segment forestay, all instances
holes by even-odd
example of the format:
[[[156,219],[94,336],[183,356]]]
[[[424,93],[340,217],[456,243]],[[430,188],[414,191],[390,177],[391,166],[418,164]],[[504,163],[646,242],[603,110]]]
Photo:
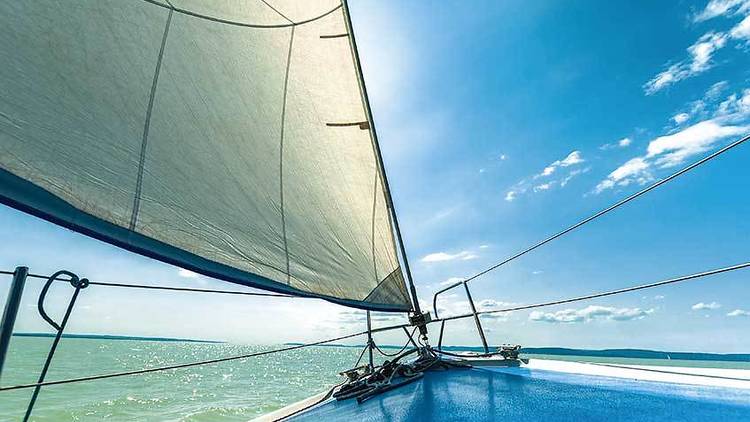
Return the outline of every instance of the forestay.
[[[4,203],[133,251],[235,283],[299,295],[315,296],[366,309],[401,311],[411,308],[395,248],[388,202],[361,91],[343,9],[338,1],[252,0],[172,0],[168,1],[130,0],[64,1],[0,1],[0,197]]]

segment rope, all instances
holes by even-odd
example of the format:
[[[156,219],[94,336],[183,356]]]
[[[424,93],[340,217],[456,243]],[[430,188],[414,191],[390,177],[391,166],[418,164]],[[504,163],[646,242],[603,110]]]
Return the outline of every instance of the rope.
[[[296,298],[311,298],[313,297],[296,296],[272,293],[247,292],[226,290],[221,290],[179,287],[160,286],[133,284],[128,284],[116,282],[90,281],[89,284],[92,285],[127,288],[135,288],[153,290],[180,291],[187,292],[213,293],[239,295],[273,297]],[[47,276],[36,274],[29,274],[28,277],[42,279],[47,279]],[[15,272],[0,270],[0,275],[13,275]],[[55,281],[68,282],[68,280],[58,279]]]
[[[342,340],[366,334],[366,331],[364,331],[331,339],[281,348],[235,356],[193,362],[159,367],[105,374],[59,380],[17,385],[6,387],[0,387],[0,392],[14,390],[45,386],[66,384],[126,376],[143,374],[206,365],[244,359],[300,349],[307,347],[315,346]]]
[[[572,298],[519,306],[501,309],[481,311],[476,313],[476,315],[516,311],[556,305],[586,300],[608,296],[661,286],[681,282],[692,280],[708,276],[750,267],[750,261],[732,266],[720,268],[699,273],[692,274],[647,284],[644,284],[616,290],[601,292]],[[460,315],[433,320],[432,322],[445,321],[464,318],[473,317],[473,313]]]
[[[382,355],[388,357],[394,357],[402,353],[408,346],[412,341],[412,339],[411,338],[407,338],[407,340],[403,347],[397,352],[392,354],[387,353],[380,349],[375,342],[372,343],[373,347]],[[411,336],[413,336],[418,328],[414,328],[412,331]]]
[[[436,296],[459,285],[473,280],[498,268],[574,230],[593,220],[598,218],[623,205],[668,182],[743,143],[750,139],[750,134],[728,145],[713,153],[665,178],[660,180],[636,193],[633,194],[581,221],[550,237],[529,247],[502,261],[462,281],[449,286],[442,290],[436,293]]]

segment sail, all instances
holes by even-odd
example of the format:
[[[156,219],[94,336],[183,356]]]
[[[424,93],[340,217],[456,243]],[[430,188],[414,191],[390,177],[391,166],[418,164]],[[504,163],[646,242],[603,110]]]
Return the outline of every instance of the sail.
[[[127,249],[230,282],[296,295],[313,296],[364,309],[403,311],[411,308],[395,247],[389,204],[344,11],[338,0],[297,1],[293,0],[118,0],[72,1],[37,0],[0,2],[0,196],[6,204]]]

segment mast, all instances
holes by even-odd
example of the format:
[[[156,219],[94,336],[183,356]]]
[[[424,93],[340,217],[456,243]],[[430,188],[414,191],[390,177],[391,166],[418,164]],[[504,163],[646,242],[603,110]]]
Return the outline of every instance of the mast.
[[[360,91],[364,105],[367,119],[370,123],[370,131],[371,137],[383,180],[384,191],[388,207],[390,211],[401,255],[403,260],[405,273],[409,288],[415,314],[421,315],[421,311],[414,282],[412,276],[406,251],[390,189],[375,127],[358,52],[352,24],[347,0],[342,0],[343,12],[347,28],[355,66],[358,76]],[[423,334],[426,334],[426,328]]]

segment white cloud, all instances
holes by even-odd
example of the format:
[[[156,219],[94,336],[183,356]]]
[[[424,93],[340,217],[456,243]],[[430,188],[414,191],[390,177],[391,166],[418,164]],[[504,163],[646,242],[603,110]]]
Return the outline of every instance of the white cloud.
[[[572,151],[566,158],[561,161],[557,162],[561,167],[566,167],[577,164],[583,163],[585,160],[581,156],[580,151]]]
[[[534,177],[536,178],[548,176],[555,172],[558,167],[567,167],[579,164],[585,162],[581,155],[580,151],[573,151],[564,158],[565,159],[555,161],[548,166],[544,168],[542,172]]]
[[[727,81],[720,81],[713,84],[707,91],[704,97],[708,100],[716,100],[729,85]]]
[[[505,197],[505,201],[511,202],[516,199],[516,192],[512,190],[507,192]]]
[[[709,32],[700,37],[696,43],[688,47],[689,58],[670,66],[643,85],[647,95],[651,95],[668,86],[679,81],[699,74],[704,72],[712,67],[711,60],[714,53],[725,46],[728,38],[727,34],[720,32]]]
[[[534,270],[533,272],[532,270],[532,275],[536,275],[543,274],[544,271],[540,270]]]
[[[748,311],[740,309],[736,309],[726,314],[729,317],[740,317],[738,316],[746,317],[750,317],[750,311]]]
[[[682,163],[687,159],[693,156],[707,151],[713,148],[717,142],[728,137],[740,135],[748,132],[750,126],[725,125],[722,119],[717,118],[700,122],[674,133],[656,138],[649,143],[647,149],[647,154],[644,156],[632,158],[612,172],[594,188],[594,193],[600,193],[617,185],[626,186],[635,182],[642,185],[655,179],[650,171],[652,166],[663,168],[673,167]],[[735,99],[736,107],[742,107],[741,101]],[[750,92],[748,92],[748,105],[750,110]]]
[[[569,309],[553,312],[548,312],[534,311],[530,313],[529,320],[534,321],[554,323],[574,323],[587,322],[595,320],[605,320],[624,321],[641,319],[654,312],[654,309],[645,310],[638,308],[620,308],[592,305],[582,309]]]
[[[547,166],[549,167],[545,167],[540,175],[542,176],[546,176],[550,175],[555,171],[556,167],[552,166]]]
[[[716,116],[730,120],[741,120],[749,116],[750,116],[750,89],[745,89],[740,96],[733,94],[728,97],[724,101],[720,103],[715,113]]]
[[[367,322],[366,311],[358,310],[340,310],[334,317],[332,322],[339,324],[346,324],[365,325]],[[373,323],[397,323],[404,322],[404,314],[372,311],[370,316]]]
[[[178,275],[182,277],[189,278],[198,278],[200,275],[192,271],[185,269],[180,268],[178,272]]]
[[[743,20],[730,30],[730,34],[732,38],[742,40],[750,40],[750,15],[749,15],[743,19]]]
[[[676,114],[676,115],[672,117],[672,119],[675,123],[679,125],[689,120],[690,116],[688,113],[682,113]]]
[[[572,171],[564,178],[560,181],[560,185],[561,187],[565,187],[573,178],[581,174],[587,173],[590,169],[591,168],[586,168],[584,169],[577,169]]]
[[[657,300],[662,300],[666,297],[663,295],[657,295],[652,299]]]
[[[649,144],[647,150],[649,158],[656,158],[656,164],[662,167],[671,167],[680,164],[690,157],[709,150],[717,141],[730,136],[735,136],[747,132],[750,126],[725,126],[717,120],[706,120],[693,125],[681,131],[654,139]]]
[[[533,187],[533,191],[536,192],[547,190],[549,190],[552,185],[552,183],[545,183]]]
[[[482,245],[480,245],[479,248],[482,249],[486,249],[490,247],[490,245],[484,244]]]
[[[701,302],[694,304],[691,308],[691,309],[696,310],[715,310],[721,308],[721,304],[720,304],[716,302],[704,303],[705,302]]]
[[[643,157],[637,157],[632,159],[631,159],[610,173],[607,178],[598,184],[594,189],[595,193],[600,193],[605,190],[613,187],[617,184],[625,185],[629,184],[632,179],[636,179],[643,184],[653,179],[652,176],[647,172],[649,165]]]
[[[711,0],[701,12],[694,17],[694,22],[700,22],[724,15],[731,15],[744,12],[750,8],[750,0]]]
[[[479,257],[477,255],[469,251],[462,251],[455,254],[451,254],[444,252],[431,253],[425,256],[420,260],[423,262],[440,262],[456,260],[469,260],[474,259]]]
[[[627,147],[632,144],[632,139],[628,137],[624,138],[623,138],[618,141],[611,143],[609,143],[599,146],[600,151],[601,150],[608,150],[616,148],[623,148]]]

